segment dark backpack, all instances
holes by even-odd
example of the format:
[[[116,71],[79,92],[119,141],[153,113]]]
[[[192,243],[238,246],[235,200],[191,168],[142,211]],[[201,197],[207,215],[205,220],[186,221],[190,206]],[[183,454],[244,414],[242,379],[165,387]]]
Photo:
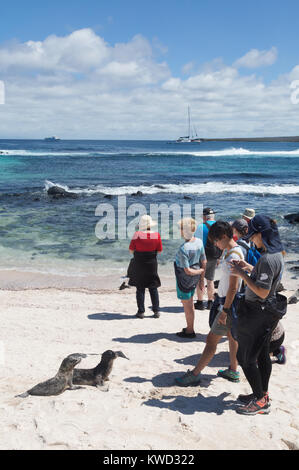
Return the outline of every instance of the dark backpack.
[[[256,265],[258,261],[261,256],[260,252],[254,247],[248,247],[248,245],[243,241],[238,239],[237,244],[240,246],[246,249],[247,254],[246,255],[245,261],[251,265],[254,266]]]
[[[213,259],[218,259],[220,258],[222,254],[222,250],[221,250],[216,246],[209,240],[209,235],[208,233],[207,241],[205,247],[205,253],[208,260]],[[207,223],[206,222],[204,223],[208,229],[209,231],[211,226]]]

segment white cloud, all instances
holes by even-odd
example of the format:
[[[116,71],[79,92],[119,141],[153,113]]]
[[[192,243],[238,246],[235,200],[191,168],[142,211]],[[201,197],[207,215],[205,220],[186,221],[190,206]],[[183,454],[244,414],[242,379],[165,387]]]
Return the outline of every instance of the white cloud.
[[[236,61],[233,65],[237,68],[241,67],[250,68],[256,68],[260,67],[269,66],[273,64],[277,59],[277,50],[274,46],[269,50],[264,50],[252,49],[243,56]]]
[[[10,44],[0,46],[0,77],[6,84],[6,104],[0,107],[0,136],[7,137],[41,138],[47,135],[58,135],[63,138],[128,139],[132,138],[165,139],[175,138],[185,130],[186,124],[187,105],[191,106],[192,117],[199,134],[204,137],[283,135],[298,134],[297,124],[298,107],[291,103],[290,82],[299,78],[299,65],[294,67],[290,74],[280,77],[268,85],[253,73],[240,75],[236,67],[226,65],[218,58],[196,71],[194,66],[192,75],[182,78],[173,76],[165,60],[161,61],[155,55],[156,47],[141,35],[136,35],[127,43],[111,45],[90,29],[82,29],[64,37],[50,36],[43,41]]]
[[[72,33],[68,36],[64,37],[58,37],[54,35],[49,36],[43,41],[28,41],[22,44],[14,43],[6,47],[0,47],[0,70],[4,71],[15,70],[22,70],[27,69],[52,71],[61,70],[69,72],[81,72],[93,68],[98,67],[108,55],[108,47],[102,38],[98,36],[90,29],[82,29]]]

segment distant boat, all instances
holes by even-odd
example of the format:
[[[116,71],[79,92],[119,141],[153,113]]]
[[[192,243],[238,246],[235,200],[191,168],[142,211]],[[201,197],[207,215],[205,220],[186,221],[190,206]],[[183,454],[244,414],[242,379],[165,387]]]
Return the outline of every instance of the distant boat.
[[[194,125],[192,130],[191,127],[191,123],[190,106],[188,106],[188,134],[189,135],[180,137],[174,142],[179,143],[189,143],[191,142],[200,143],[201,141],[198,136],[195,128]]]
[[[54,142],[62,140],[56,136],[52,136],[50,137],[46,137],[44,140],[48,142]]]

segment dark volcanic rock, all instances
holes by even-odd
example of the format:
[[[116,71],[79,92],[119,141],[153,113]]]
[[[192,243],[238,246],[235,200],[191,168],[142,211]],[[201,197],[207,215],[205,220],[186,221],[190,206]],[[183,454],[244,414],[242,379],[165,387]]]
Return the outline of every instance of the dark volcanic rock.
[[[296,295],[292,295],[288,300],[288,304],[296,304],[298,301],[298,297],[297,299]]]
[[[284,216],[284,218],[290,222],[291,223],[299,223],[299,213],[292,213],[294,214],[289,214]]]
[[[49,195],[55,198],[77,198],[79,197],[78,194],[71,192],[67,191],[64,189],[60,187],[56,186],[51,186],[47,191],[48,195]]]
[[[299,271],[299,266],[294,266],[292,267],[288,268],[292,271]]]
[[[137,193],[132,193],[131,196],[143,196],[143,193],[140,191],[135,192]]]

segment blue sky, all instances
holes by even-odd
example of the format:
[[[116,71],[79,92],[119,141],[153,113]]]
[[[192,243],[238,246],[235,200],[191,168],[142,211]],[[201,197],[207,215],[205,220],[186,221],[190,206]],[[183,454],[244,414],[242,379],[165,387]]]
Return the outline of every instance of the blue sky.
[[[225,1],[183,0],[124,0],[82,0],[41,2],[34,0],[19,1],[13,0],[1,6],[0,50],[6,58],[0,60],[0,77],[6,84],[6,103],[8,104],[9,91],[21,85],[21,78],[28,79],[29,75],[45,79],[45,65],[28,62],[33,67],[25,66],[26,54],[20,63],[19,57],[29,41],[46,47],[46,39],[52,35],[58,38],[66,38],[76,31],[91,31],[96,37],[87,37],[88,45],[99,37],[108,47],[104,55],[107,61],[107,50],[112,51],[111,62],[105,69],[105,78],[111,68],[115,79],[115,50],[119,44],[129,46],[136,37],[143,39],[138,46],[139,61],[134,66],[152,75],[142,86],[139,79],[131,82],[130,90],[145,87],[146,92],[158,93],[162,90],[163,94],[173,92],[173,100],[177,95],[178,88],[182,91],[184,87],[201,91],[196,99],[199,103],[210,69],[214,74],[219,70],[223,70],[226,77],[230,66],[237,70],[237,88],[244,79],[258,87],[261,82],[268,89],[264,99],[269,100],[269,93],[273,91],[272,83],[291,73],[299,62],[298,31],[299,2],[289,0],[282,2],[270,0],[244,2],[232,0]],[[47,69],[49,81],[54,74],[57,79],[65,72],[64,78],[70,88],[70,80],[77,83],[83,73],[78,65],[64,70],[53,60],[53,70]],[[161,131],[154,130],[154,136],[170,138],[167,128],[162,126]],[[126,52],[127,66],[133,67],[135,45],[131,50],[131,56]],[[182,106],[193,97],[189,94],[183,93],[177,106]],[[200,114],[202,107],[195,105],[192,111],[201,122],[204,115]],[[134,129],[133,137],[148,137],[144,132]],[[226,125],[216,129],[216,134],[230,131]],[[7,65],[8,55],[14,57],[15,53],[16,63]],[[154,95],[150,95],[147,107],[144,102],[143,113],[149,108]],[[83,46],[79,52],[75,46],[71,53],[85,55]],[[211,78],[217,90],[219,77],[215,75]],[[178,122],[173,110],[169,109],[175,126]],[[117,63],[124,64],[125,59],[117,54]],[[1,131],[3,136],[12,132],[7,127]],[[53,96],[53,86],[48,83],[49,96]],[[132,93],[132,101],[140,100],[140,96]],[[261,123],[252,132],[262,131],[263,127]],[[281,125],[281,132],[286,132],[287,123]],[[47,48],[41,53],[45,58],[49,52]],[[127,87],[122,80],[118,90]],[[228,86],[234,87],[231,76]],[[209,133],[211,129],[206,125],[205,133]],[[241,102],[245,92],[240,91]],[[59,42],[56,47],[66,47]],[[296,80],[296,73],[289,77]],[[175,79],[181,79],[180,83],[174,83]],[[209,98],[212,110],[212,94]],[[157,71],[158,79],[152,78]],[[53,58],[50,51],[49,64]],[[141,48],[146,53],[142,58]],[[103,89],[108,93],[106,83]],[[220,109],[226,103],[219,103]],[[164,74],[160,71],[163,63]],[[14,106],[17,114],[17,102]],[[11,107],[11,119],[14,114]],[[84,135],[88,134],[86,126]],[[106,134],[111,134],[111,128]],[[125,73],[128,78],[127,67]]]
[[[173,72],[180,75],[182,66],[186,63],[194,60],[201,64],[221,56],[225,63],[231,63],[252,48],[268,49],[275,45],[279,50],[279,57],[277,63],[270,72],[263,70],[269,78],[286,71],[294,65],[294,60],[299,59],[298,32],[299,2],[295,0],[280,1],[270,0],[243,2],[239,0],[149,0],[51,0],[51,2],[40,2],[40,0],[13,0],[1,6],[1,15],[0,42],[15,39],[22,41],[43,39],[50,34],[64,35],[78,29],[89,27],[101,35],[110,43],[127,42],[136,34],[141,34],[150,39],[156,38],[168,49],[167,60]]]

